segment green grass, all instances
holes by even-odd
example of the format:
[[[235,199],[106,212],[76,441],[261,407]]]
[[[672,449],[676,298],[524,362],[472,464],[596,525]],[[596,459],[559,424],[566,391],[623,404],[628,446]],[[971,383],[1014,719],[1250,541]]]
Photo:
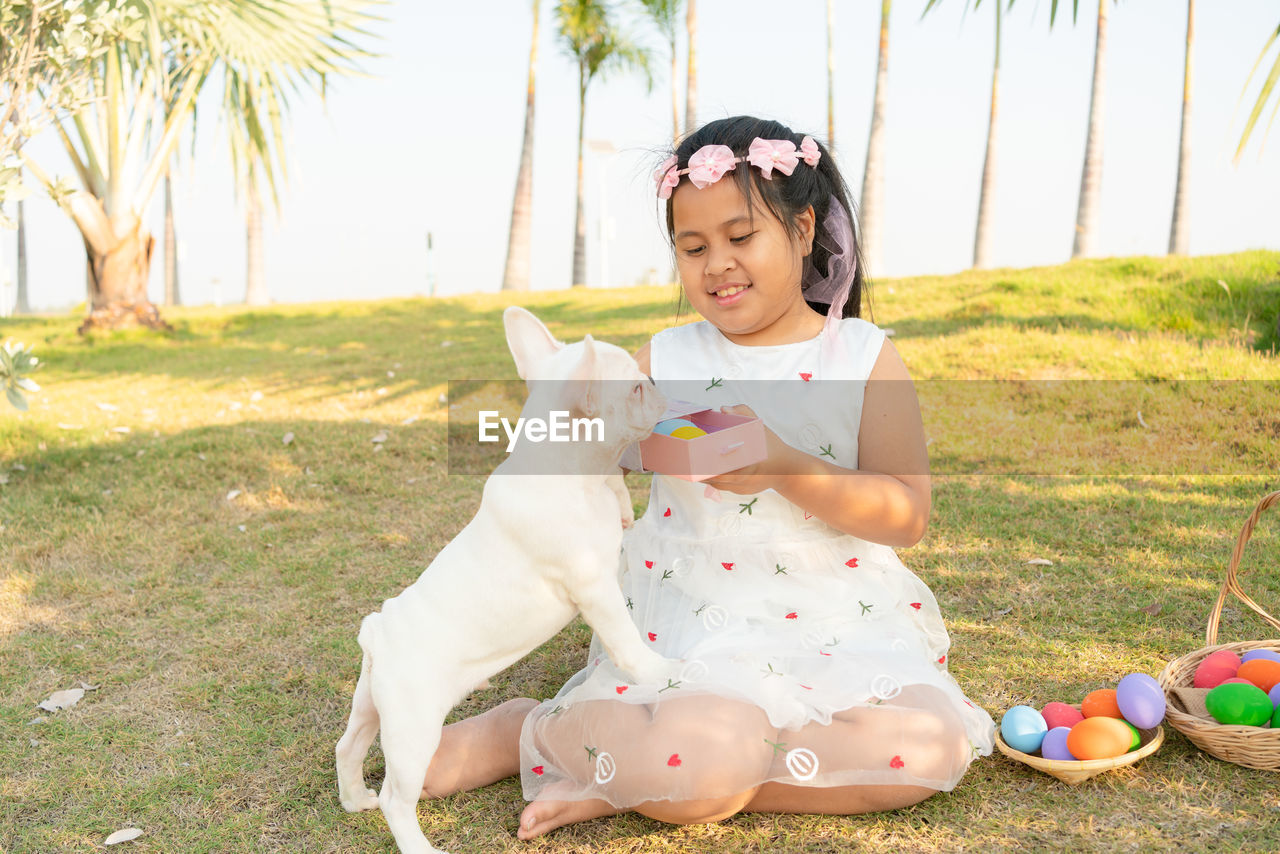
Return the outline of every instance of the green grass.
[[[0,335],[34,343],[44,364],[29,413],[0,412],[0,419],[0,761],[0,852],[94,851],[112,830],[136,824],[148,834],[125,847],[153,852],[392,851],[381,814],[346,815],[338,805],[331,758],[358,671],[358,620],[412,581],[475,511],[483,478],[447,474],[445,389],[448,379],[514,378],[498,319],[502,306],[526,304],[567,340],[589,333],[633,349],[674,319],[672,292],[664,288],[167,312],[177,331],[167,336],[133,332],[78,339],[72,316],[4,320]],[[951,670],[970,697],[997,717],[1015,702],[1073,701],[1133,670],[1157,674],[1167,660],[1202,646],[1205,621],[1240,525],[1263,494],[1279,487],[1280,407],[1268,405],[1279,378],[1280,252],[1191,259],[1126,259],[877,282],[874,308],[917,380],[991,379],[1256,380],[1217,409],[1202,405],[1206,469],[1222,473],[1227,459],[1243,461],[1240,474],[1160,473],[1160,449],[1180,395],[1167,395],[1140,432],[1134,414],[1105,395],[1073,404],[1080,424],[1104,418],[1155,442],[1154,457],[1120,446],[1100,450],[1108,476],[978,473],[1008,450],[1008,442],[964,435],[945,405],[925,409],[938,475],[930,534],[902,557],[936,592],[952,634]],[[513,836],[522,800],[516,780],[419,806],[429,839],[456,852],[765,852],[1016,850],[1272,850],[1280,832],[1280,797],[1273,775],[1217,761],[1170,731],[1165,748],[1140,764],[1072,788],[995,755],[977,762],[957,790],[904,811],[857,817],[743,815],[714,826],[669,827],[633,815],[589,822],[524,845]],[[589,633],[577,622],[454,711],[465,716],[514,696],[549,697],[582,661]],[[1280,518],[1264,518],[1245,556],[1241,582],[1262,605],[1280,613]],[[74,707],[31,725],[37,701],[80,680],[102,685]],[[1221,631],[1224,642],[1280,635],[1233,602]],[[1053,413],[1029,409],[1018,430],[1056,423]],[[634,500],[643,506],[647,481],[631,475]],[[380,780],[382,757],[375,748],[365,773]],[[1083,428],[1060,443],[1106,432]]]

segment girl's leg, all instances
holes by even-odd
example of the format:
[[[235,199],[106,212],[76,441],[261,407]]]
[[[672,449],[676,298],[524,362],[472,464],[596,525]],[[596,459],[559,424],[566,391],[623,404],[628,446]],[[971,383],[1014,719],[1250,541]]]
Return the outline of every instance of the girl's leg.
[[[931,780],[950,780],[968,764],[972,753],[962,720],[950,709],[949,700],[937,689],[926,686],[911,686],[880,706],[849,709],[836,714],[829,726],[811,724],[799,730],[781,731],[779,739],[788,749],[809,748],[824,764],[839,768],[883,772],[900,769],[916,778]],[[830,787],[809,787],[770,781],[761,786],[754,799],[745,807],[746,811],[788,813],[853,814],[903,808],[919,802],[939,791],[928,786],[883,784]],[[788,777],[783,756],[780,752],[770,777]]]
[[[504,703],[481,714],[444,727],[439,745],[429,765],[421,793],[422,798],[437,798],[487,785],[518,773],[520,732],[525,717],[538,703],[534,699],[518,698]]]
[[[585,782],[607,777],[601,785],[615,801],[630,803],[662,793],[663,799],[644,800],[633,808],[644,815],[673,824],[714,822],[738,812],[751,801],[773,758],[769,741],[778,735],[761,709],[753,705],[708,694],[669,699],[653,706],[604,701],[578,703],[555,716],[544,717],[535,724],[534,735],[539,751],[567,773],[571,780],[548,788],[541,799],[529,805],[521,818],[519,837],[527,840],[562,825],[622,811],[604,799],[556,799],[557,790],[566,796],[580,792]],[[599,764],[606,753],[608,758],[603,773]]]

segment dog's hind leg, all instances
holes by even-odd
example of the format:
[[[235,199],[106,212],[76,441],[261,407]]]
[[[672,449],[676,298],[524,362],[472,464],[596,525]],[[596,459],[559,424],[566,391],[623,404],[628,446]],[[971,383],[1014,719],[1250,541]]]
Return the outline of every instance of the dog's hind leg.
[[[430,762],[438,747],[444,719],[452,703],[441,698],[431,687],[431,679],[418,670],[395,674],[376,674],[372,688],[381,709],[381,736],[386,772],[378,802],[401,852],[416,854],[435,854],[438,850],[430,845],[422,831],[417,817],[417,806]]]
[[[370,671],[371,657],[367,651],[363,656],[361,673],[353,696],[352,709],[347,728],[335,747],[336,765],[341,805],[348,813],[372,809],[378,806],[377,792],[365,787],[363,776],[363,761],[379,727],[379,715],[373,701],[370,686]]]

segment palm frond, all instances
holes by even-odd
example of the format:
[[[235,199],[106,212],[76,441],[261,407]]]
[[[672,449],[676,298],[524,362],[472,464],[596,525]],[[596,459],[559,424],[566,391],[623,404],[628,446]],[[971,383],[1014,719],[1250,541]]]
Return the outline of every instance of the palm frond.
[[[1238,162],[1254,130],[1258,120],[1275,90],[1277,80],[1280,80],[1280,54],[1279,52],[1267,76],[1264,80],[1255,103],[1248,118],[1232,161]],[[1246,80],[1244,86],[1246,90],[1270,50],[1280,36],[1280,24],[1268,38]],[[1277,98],[1277,103],[1268,122],[1267,128],[1263,135],[1264,145],[1277,109],[1280,109],[1280,98]]]

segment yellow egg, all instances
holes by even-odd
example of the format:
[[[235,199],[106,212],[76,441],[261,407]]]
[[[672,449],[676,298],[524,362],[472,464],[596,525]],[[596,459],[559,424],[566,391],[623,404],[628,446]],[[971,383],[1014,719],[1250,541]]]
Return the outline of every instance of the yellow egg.
[[[669,435],[675,438],[686,439],[691,439],[707,435],[706,431],[692,425],[687,425],[676,428]]]
[[[1080,760],[1104,759],[1122,755],[1130,749],[1132,732],[1123,721],[1115,718],[1099,716],[1087,718],[1074,726],[1067,737],[1067,747],[1070,753]]]

